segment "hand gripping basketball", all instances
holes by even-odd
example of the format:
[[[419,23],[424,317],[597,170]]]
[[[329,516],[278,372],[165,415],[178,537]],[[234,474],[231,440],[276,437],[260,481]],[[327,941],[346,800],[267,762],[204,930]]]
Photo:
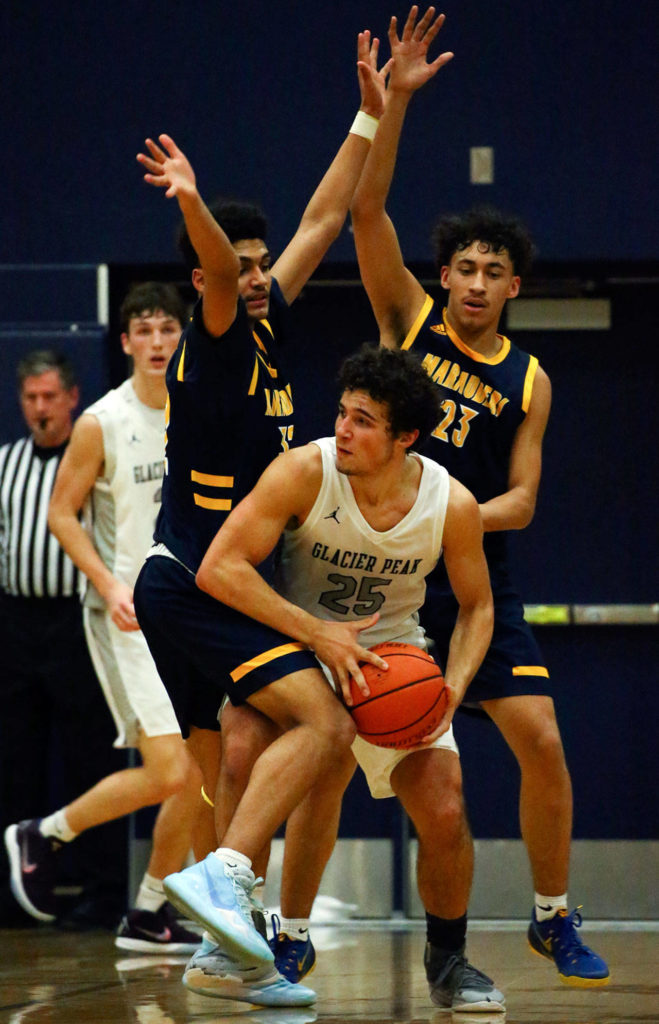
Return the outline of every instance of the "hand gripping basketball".
[[[398,642],[387,642],[369,648],[388,662],[389,670],[382,670],[368,663],[360,665],[370,691],[368,698],[362,694],[352,679],[350,681],[353,704],[349,709],[361,737],[377,746],[404,749],[416,746],[437,727],[446,710],[448,698],[442,671],[432,657],[418,647]]]

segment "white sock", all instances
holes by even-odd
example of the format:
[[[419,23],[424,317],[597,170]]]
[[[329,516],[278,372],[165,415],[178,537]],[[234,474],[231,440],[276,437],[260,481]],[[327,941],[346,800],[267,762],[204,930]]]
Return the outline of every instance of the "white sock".
[[[144,910],[156,913],[165,903],[167,898],[164,889],[163,881],[147,873],[145,873],[141,882],[136,899],[135,905],[136,909]]]
[[[65,809],[61,809],[42,819],[39,826],[40,833],[47,837],[51,837],[56,839],[60,842],[68,843],[76,838],[78,834],[71,829],[66,818]]]
[[[567,893],[559,896],[545,896],[536,892],[535,895],[535,912],[537,921],[549,920],[554,917],[559,909],[563,909],[567,910]]]
[[[280,921],[280,932],[286,934],[291,940],[306,942],[309,937],[309,918],[288,918],[281,916]]]
[[[223,862],[231,866],[243,866],[251,870],[252,863],[251,859],[241,853],[230,848],[225,848],[221,847],[214,851],[215,856]]]

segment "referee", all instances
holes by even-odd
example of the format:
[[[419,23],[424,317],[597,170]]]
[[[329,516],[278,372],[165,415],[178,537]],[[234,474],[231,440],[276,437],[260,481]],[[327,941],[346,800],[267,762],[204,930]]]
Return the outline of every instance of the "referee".
[[[123,765],[122,755],[112,750],[113,726],[87,651],[78,592],[78,571],[47,528],[48,505],[56,473],[70,436],[79,395],[74,368],[64,356],[47,350],[29,352],[17,367],[19,400],[30,435],[0,448],[0,648],[4,662],[0,687],[0,834],[11,823],[43,814]],[[125,902],[126,845],[125,824],[114,823],[95,830],[62,860],[60,883],[73,882],[83,886],[83,898],[59,923],[69,928],[114,927]],[[22,926],[35,923],[16,904],[9,892],[9,868],[3,844],[0,855],[0,927]]]

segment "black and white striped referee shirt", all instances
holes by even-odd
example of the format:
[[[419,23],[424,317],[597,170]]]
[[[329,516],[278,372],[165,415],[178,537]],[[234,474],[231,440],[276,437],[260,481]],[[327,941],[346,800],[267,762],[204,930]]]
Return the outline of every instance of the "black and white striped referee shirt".
[[[38,447],[30,436],[0,447],[0,586],[8,595],[26,597],[65,597],[77,595],[79,588],[79,571],[48,529],[47,520],[49,502],[57,471],[67,444],[51,448]]]

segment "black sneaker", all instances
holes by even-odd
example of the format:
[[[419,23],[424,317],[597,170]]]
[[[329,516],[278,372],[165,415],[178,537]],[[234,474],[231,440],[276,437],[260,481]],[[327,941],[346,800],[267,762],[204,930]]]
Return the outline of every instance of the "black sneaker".
[[[503,993],[496,988],[490,978],[470,964],[464,955],[464,946],[458,952],[449,952],[427,943],[424,958],[424,964],[429,985],[431,1002],[442,1008],[449,1008],[456,1012],[475,1011],[503,1012],[505,1008],[505,999]]]
[[[201,935],[185,928],[177,918],[170,904],[166,903],[156,912],[138,909],[131,910],[122,918],[114,944],[120,949],[151,953],[158,952],[192,954],[198,949],[202,941]]]
[[[61,847],[60,843],[50,837],[43,836],[39,830],[40,819],[31,819],[9,826],[5,831],[5,842],[10,864],[10,886],[14,897],[27,913],[38,920],[48,922],[54,921],[56,916],[54,891],[55,881],[55,852]]]

